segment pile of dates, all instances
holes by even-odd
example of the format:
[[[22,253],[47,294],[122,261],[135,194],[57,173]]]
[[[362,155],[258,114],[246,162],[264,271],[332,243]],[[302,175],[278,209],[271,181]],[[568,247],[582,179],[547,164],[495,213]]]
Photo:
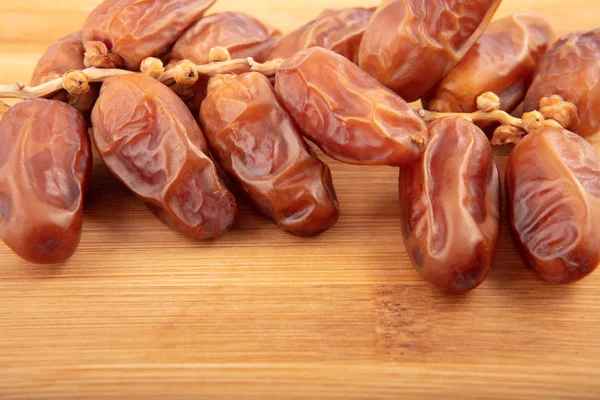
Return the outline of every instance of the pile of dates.
[[[23,101],[6,110],[0,122],[0,238],[21,257],[33,263],[61,263],[74,254],[81,236],[84,198],[90,183],[93,144],[107,169],[148,206],[151,212],[167,226],[197,240],[217,238],[231,228],[237,217],[236,200],[225,183],[233,185],[281,229],[294,235],[314,236],[336,225],[340,211],[330,170],[304,140],[312,142],[334,160],[357,165],[384,165],[399,168],[399,190],[404,245],[415,268],[426,281],[446,291],[465,292],[477,287],[488,275],[500,234],[502,187],[489,137],[499,123],[469,119],[456,113],[478,113],[480,95],[491,91],[498,96],[498,108],[511,114],[522,104],[525,111],[537,110],[555,124],[539,124],[512,149],[506,170],[506,190],[510,227],[520,252],[529,267],[548,282],[565,283],[576,281],[591,273],[600,262],[600,155],[584,138],[600,131],[600,30],[572,33],[557,40],[551,24],[539,13],[523,12],[490,22],[502,0],[385,0],[376,8],[328,9],[308,24],[287,35],[247,14],[229,11],[204,16],[215,0],[106,0],[89,15],[81,31],[66,36],[48,48],[35,69],[31,85],[43,84],[71,71],[94,67],[138,71],[148,57],[159,58],[168,66],[185,59],[197,64],[211,63],[211,48],[225,48],[234,59],[251,57],[258,62],[284,58],[273,79],[258,72],[202,76],[185,95],[143,73],[115,76],[102,83],[93,83],[87,93],[75,96],[63,90],[48,97]],[[408,104],[418,100],[439,118],[427,121]]]

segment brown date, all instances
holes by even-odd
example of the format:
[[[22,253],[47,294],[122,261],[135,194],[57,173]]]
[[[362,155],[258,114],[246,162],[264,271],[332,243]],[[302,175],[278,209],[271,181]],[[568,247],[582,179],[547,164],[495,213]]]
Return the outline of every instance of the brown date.
[[[470,121],[457,117],[447,117],[429,124],[430,141],[424,155],[412,165],[400,170],[399,187],[404,243],[410,259],[418,272],[428,282],[441,289],[456,292],[464,292],[479,286],[487,276],[499,237],[501,201],[499,174],[493,156],[491,146],[485,134]]]
[[[375,9],[353,8],[345,9],[326,9],[314,20],[282,38],[271,54],[271,58],[289,58],[302,50],[313,47],[322,47],[333,51],[355,62],[357,61],[358,49],[367,25]]]
[[[592,31],[572,33],[560,39],[542,58],[536,70],[533,82],[527,93],[524,104],[525,111],[539,110],[541,98],[557,95],[577,106],[580,119],[580,124],[569,128],[584,137],[592,135],[600,131],[600,29]]]
[[[428,109],[441,112],[477,112],[477,97],[490,90],[499,96],[502,110],[512,112],[523,100],[531,82],[536,64],[554,41],[555,35],[550,22],[540,14],[533,12],[521,12],[492,23],[463,59],[444,79],[434,91],[433,96],[428,105]]]
[[[568,283],[581,279],[593,271],[600,262],[600,247],[598,243],[600,235],[600,155],[592,145],[576,134],[560,128],[543,127],[529,134],[514,148],[509,157],[506,170],[506,191],[511,229],[519,250],[529,267],[545,280],[555,283]]]
[[[252,16],[239,12],[220,12],[203,18],[190,27],[177,41],[173,47],[170,58],[180,60],[186,59],[198,64],[207,64],[209,60],[209,53],[211,48],[219,46],[228,49],[232,59],[252,57],[255,61],[262,62],[266,61],[274,46],[278,41],[281,34],[279,30],[264,24]]]
[[[206,64],[210,61],[209,57],[210,49],[217,46],[226,48],[233,59],[241,59],[250,57],[259,62],[265,62],[280,37],[280,30],[264,24],[252,16],[237,12],[220,12],[201,19],[184,33],[175,44],[169,57],[172,60],[189,60],[197,64]],[[202,74],[196,86],[196,95],[186,103],[194,115],[198,115],[200,106],[206,95],[208,78]]]
[[[209,93],[201,108],[201,119],[212,154],[227,173],[236,180],[258,209],[277,223],[281,229],[293,234],[303,236],[312,236],[326,231],[338,221],[339,208],[329,168],[309,149],[290,118],[278,103],[271,83],[264,75],[254,72],[236,76],[219,76],[209,84]]]
[[[108,80],[103,86],[100,95],[92,114],[93,138],[99,154],[108,169],[135,194],[145,202],[150,210],[166,225],[194,239],[214,238],[225,232],[234,222],[237,215],[237,209],[234,197],[226,188],[218,176],[215,165],[208,155],[208,149],[201,130],[181,99],[168,88],[154,79],[140,74],[132,74]]]
[[[316,144],[329,156],[340,161],[353,164],[403,166],[411,163],[419,157],[424,150],[427,142],[428,133],[424,121],[410,108],[407,103],[344,57],[333,52],[319,47],[313,47],[299,53],[285,62],[278,71],[276,77],[276,93],[283,106],[294,120],[303,134]]]
[[[71,70],[84,70],[85,66],[83,61],[84,57],[84,50],[81,32],[76,32],[60,39],[51,45],[37,63],[31,81],[32,86],[36,86],[57,78],[61,78],[63,74]],[[82,113],[85,118],[89,120],[90,114],[99,93],[100,88],[100,84],[92,84],[89,91],[81,96],[71,95],[65,91],[61,91],[54,95],[52,99],[65,102],[73,106]]]
[[[364,34],[359,51],[358,63],[361,68],[405,99],[410,102],[420,99],[445,77],[458,63],[487,27],[501,0],[429,0],[384,0],[376,10]]]
[[[114,54],[122,58],[127,69],[138,71],[142,60],[148,57],[160,57],[166,54],[182,33],[195,22],[202,17],[205,11],[214,4],[215,0],[104,0],[97,8],[92,11],[85,22],[83,30],[83,41],[86,46],[95,42],[101,42]]]
[[[12,106],[0,122],[0,238],[18,255],[29,262],[41,264],[51,264],[63,262],[73,255],[80,241],[83,215],[83,203],[90,179],[92,163],[91,147],[84,118],[75,108],[58,101],[42,99],[32,99]]]

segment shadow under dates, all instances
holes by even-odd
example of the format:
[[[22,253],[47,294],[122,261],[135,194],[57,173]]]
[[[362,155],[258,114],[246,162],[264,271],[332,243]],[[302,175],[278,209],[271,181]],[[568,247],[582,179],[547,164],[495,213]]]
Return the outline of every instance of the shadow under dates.
[[[480,287],[466,295],[450,295],[432,287],[421,279],[411,266],[402,243],[397,192],[397,167],[365,167],[346,165],[330,159],[318,151],[319,157],[331,167],[334,183],[338,192],[342,212],[339,222],[332,230],[315,238],[297,238],[279,230],[276,225],[256,211],[234,186],[230,187],[238,200],[239,216],[237,223],[220,239],[199,242],[172,231],[154,218],[146,206],[105,169],[99,157],[95,157],[92,180],[84,209],[84,226],[80,249],[68,263],[46,267],[34,266],[23,262],[4,245],[0,244],[1,271],[4,276],[16,279],[36,279],[79,276],[95,279],[100,275],[127,274],[131,265],[143,268],[149,274],[177,269],[182,265],[202,269],[208,257],[219,265],[230,279],[236,279],[237,269],[248,262],[238,258],[251,255],[255,271],[250,273],[256,278],[268,273],[275,280],[294,280],[290,267],[277,261],[278,254],[306,254],[297,260],[303,271],[302,279],[321,280],[342,268],[355,279],[381,283],[399,289],[394,298],[402,299],[403,288],[408,287],[425,304],[443,303],[450,310],[475,307],[481,299],[491,296],[506,298],[514,310],[564,302],[576,295],[582,286],[593,285],[600,276],[593,274],[581,283],[565,286],[555,286],[544,282],[527,269],[518,254],[509,231],[506,208],[503,200],[502,228],[498,246],[488,278]],[[513,146],[493,148],[500,172],[503,189],[506,158]],[[157,257],[153,262],[135,261],[137,257],[147,253],[149,248]],[[240,255],[231,249],[242,248]]]
[[[90,187],[84,203],[85,219],[93,220],[102,223],[108,227],[114,222],[119,220],[134,208],[138,208],[132,204],[138,202],[134,195],[107,170],[100,160],[94,148],[94,162]]]

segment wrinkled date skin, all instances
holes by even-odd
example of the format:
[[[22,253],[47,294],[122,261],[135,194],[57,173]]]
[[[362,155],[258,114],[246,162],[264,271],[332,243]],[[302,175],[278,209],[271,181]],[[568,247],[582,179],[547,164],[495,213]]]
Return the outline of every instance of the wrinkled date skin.
[[[598,243],[600,236],[600,156],[593,146],[576,134],[559,128],[544,127],[527,135],[510,154],[506,170],[506,191],[511,229],[518,247],[528,266],[544,279],[554,283],[569,283],[584,278],[600,264],[600,247]]]
[[[166,54],[182,33],[195,22],[202,17],[205,11],[214,4],[215,0],[105,0],[88,16],[83,29],[83,40],[84,44],[95,41],[102,42],[107,46],[108,50],[122,58],[127,69],[138,72],[142,59],[149,57],[160,57]]]
[[[424,122],[403,100],[344,57],[325,49],[315,47],[303,51],[286,61],[276,73],[276,94],[284,107],[292,117],[304,135],[319,146],[327,155],[340,161],[352,164],[403,166],[411,163],[419,157],[425,149],[428,133]]]
[[[384,0],[377,9],[364,34],[359,51],[358,63],[361,68],[398,94],[407,101],[411,102],[420,99],[445,77],[458,63],[487,27],[501,0],[429,0]]]
[[[297,30],[285,36],[277,45],[271,54],[271,58],[290,58],[300,51],[313,47],[322,47],[335,52],[356,63],[358,55],[358,49],[367,25],[375,9],[353,8],[345,9],[326,9],[319,15],[317,19],[303,26]]]
[[[207,64],[209,60],[209,53],[211,48],[218,46],[226,48],[233,59],[252,57],[257,62],[265,62],[281,34],[279,30],[264,24],[252,16],[239,12],[220,12],[203,18],[198,21],[183,34],[174,45],[171,55],[172,59],[182,60],[186,59],[198,64]]]
[[[554,41],[555,35],[550,22],[540,14],[533,12],[521,12],[492,23],[463,59],[438,86],[431,101],[429,102],[428,109],[441,112],[477,112],[476,97],[491,90],[500,97],[501,109],[510,113],[520,105],[532,80],[536,64]]]
[[[85,66],[83,61],[84,57],[84,50],[81,32],[76,32],[60,39],[49,47],[36,65],[31,82],[31,86],[36,86],[57,78],[61,78],[63,74],[71,70],[84,70]],[[99,94],[101,84],[92,84],[89,91],[81,96],[71,95],[65,91],[61,91],[54,95],[51,99],[62,101],[71,105],[81,112],[84,117],[89,120],[92,109]]]
[[[17,255],[30,262],[40,264],[53,264],[63,262],[72,256],[78,247],[82,230],[83,204],[91,173],[92,155],[85,120],[75,108],[58,101],[42,99],[32,99],[12,106],[0,122],[0,237]]]
[[[524,104],[525,111],[539,110],[541,98],[558,95],[577,106],[581,123],[571,129],[585,138],[600,131],[600,28],[594,31],[573,33],[562,38],[545,54],[536,70],[533,82],[527,93]]]
[[[211,82],[208,96],[201,107],[201,119],[211,151],[225,171],[238,182],[259,210],[272,219],[285,231],[300,236],[312,236],[326,231],[338,221],[339,208],[329,168],[311,152],[289,117],[277,101],[271,84],[265,76],[252,72],[232,78],[215,88]]]
[[[208,64],[210,49],[217,46],[226,48],[230,53],[232,59],[240,59],[251,57],[258,62],[263,62],[267,60],[274,46],[280,38],[281,32],[277,29],[266,25],[250,15],[237,12],[221,12],[203,18],[185,32],[174,46],[170,55],[171,60],[189,60],[197,64]],[[202,74],[196,86],[196,95],[186,103],[194,115],[199,115],[200,106],[206,95],[208,78]]]
[[[111,79],[105,83],[92,114],[93,138],[99,154],[107,168],[134,193],[144,201],[152,212],[166,225],[192,238],[200,240],[219,237],[233,224],[237,215],[237,209],[235,199],[218,177],[215,165],[209,157],[206,142],[199,127],[181,99],[169,89],[152,78],[137,74],[133,74]]]
[[[501,196],[498,170],[494,161],[491,147],[484,133],[471,122],[463,118],[449,117],[430,123],[430,142],[423,156],[412,165],[400,171],[399,186],[404,243],[412,263],[423,278],[440,289],[455,292],[465,292],[477,287],[487,276],[498,241],[500,229]]]

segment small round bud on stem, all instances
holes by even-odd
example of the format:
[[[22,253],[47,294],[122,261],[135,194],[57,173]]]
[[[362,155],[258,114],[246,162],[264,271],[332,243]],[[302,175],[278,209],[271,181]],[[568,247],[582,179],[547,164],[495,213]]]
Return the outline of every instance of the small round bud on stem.
[[[0,102],[0,120],[1,120],[3,116],[7,113],[10,108],[7,104],[1,101]]]
[[[536,111],[532,111],[523,114],[522,119],[523,127],[525,131],[529,133],[543,126],[544,124],[545,118],[540,112]]]
[[[179,62],[174,70],[174,75],[173,77],[177,84],[185,86],[190,86],[195,85],[199,78],[199,75],[195,64],[188,60],[184,60]]]
[[[85,48],[84,65],[87,67],[93,67],[107,69],[120,68],[125,64],[122,58],[116,54],[110,53],[107,47],[103,42],[97,41],[92,41],[85,44]]]
[[[502,125],[495,130],[491,139],[490,142],[493,145],[500,145],[517,144],[527,132],[523,129],[519,127],[508,125]]]
[[[82,71],[69,71],[64,74],[63,79],[63,86],[65,90],[69,92],[69,94],[78,96],[88,92],[90,88],[88,78]]]
[[[477,108],[482,111],[487,112],[491,112],[495,111],[500,110],[501,106],[500,99],[495,93],[491,92],[487,92],[477,97],[476,103],[477,101]]]
[[[217,62],[221,62],[228,61],[232,59],[230,54],[228,50],[226,48],[219,46],[210,49],[209,54],[209,63]]]
[[[152,57],[148,57],[143,60],[140,67],[140,71],[144,74],[156,79],[165,71],[164,64],[160,59]]]
[[[540,112],[545,118],[554,120],[564,128],[572,130],[576,128],[580,123],[580,118],[578,114],[578,110],[575,104],[566,101],[561,97],[557,95],[554,95],[550,97],[543,97],[540,102]]]
[[[209,80],[207,88],[207,93],[210,93],[215,90],[221,85],[235,78],[237,74],[230,73],[226,73],[228,74],[220,74],[216,75]]]

